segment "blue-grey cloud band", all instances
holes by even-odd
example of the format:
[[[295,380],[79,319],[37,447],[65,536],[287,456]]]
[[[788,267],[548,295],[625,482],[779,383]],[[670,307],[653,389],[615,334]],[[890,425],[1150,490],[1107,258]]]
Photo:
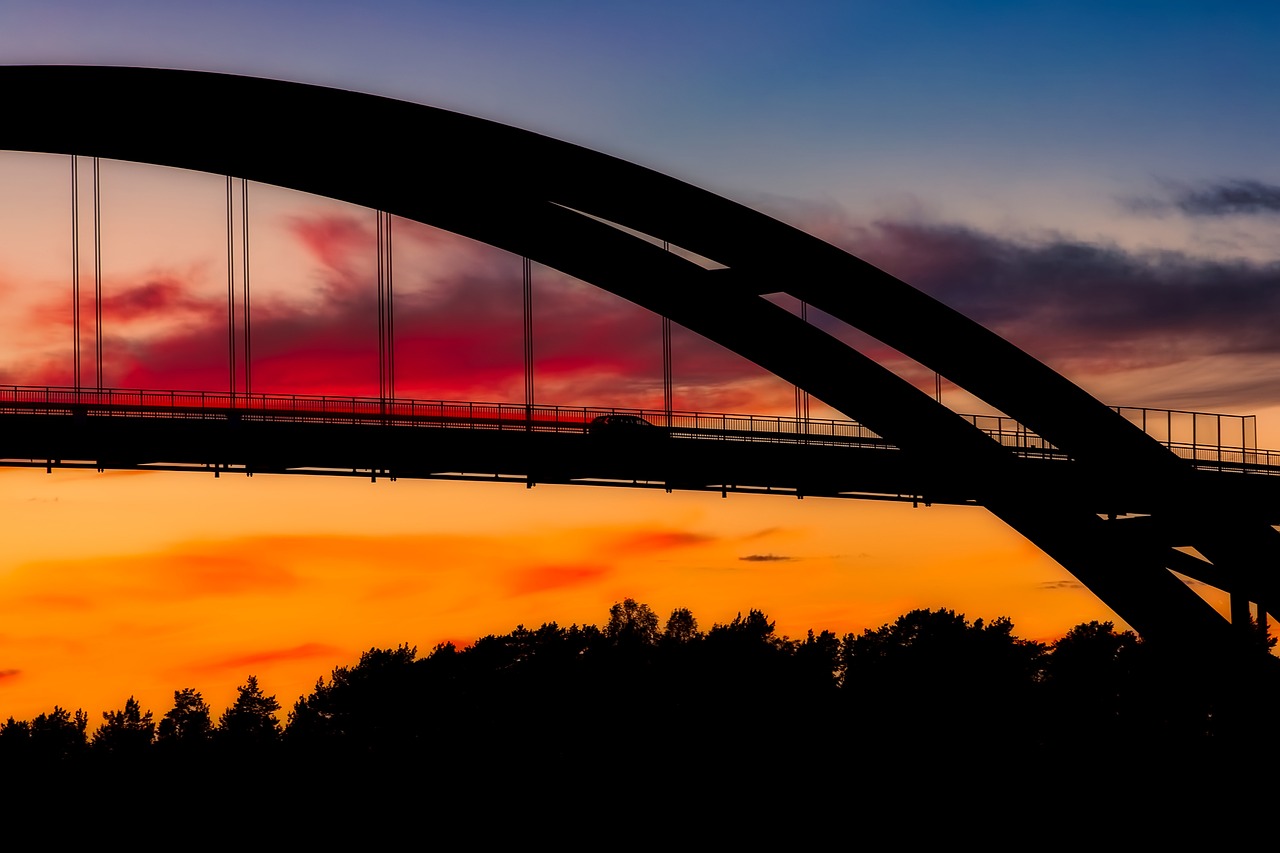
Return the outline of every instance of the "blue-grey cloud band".
[[[1194,185],[1165,180],[1161,182],[1162,192],[1151,195],[1121,198],[1121,205],[1130,212],[1161,217],[1173,212],[1192,217],[1248,216],[1280,214],[1280,186],[1250,179],[1233,179]]]

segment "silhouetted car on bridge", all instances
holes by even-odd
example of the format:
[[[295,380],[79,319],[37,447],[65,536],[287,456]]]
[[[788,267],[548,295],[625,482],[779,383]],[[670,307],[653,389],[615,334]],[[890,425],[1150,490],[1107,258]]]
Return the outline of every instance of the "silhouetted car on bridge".
[[[588,426],[588,430],[591,435],[653,437],[658,436],[664,432],[641,416],[628,414],[610,414],[599,416],[593,419]]]

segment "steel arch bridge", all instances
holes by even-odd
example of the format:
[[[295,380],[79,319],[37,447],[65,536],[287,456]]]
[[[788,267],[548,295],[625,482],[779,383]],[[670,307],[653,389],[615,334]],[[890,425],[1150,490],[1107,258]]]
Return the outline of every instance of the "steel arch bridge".
[[[507,250],[612,292],[717,342],[865,424],[901,451],[901,477],[925,500],[956,486],[1054,558],[1145,637],[1181,649],[1223,653],[1239,645],[1254,602],[1260,618],[1280,616],[1276,563],[1280,548],[1273,512],[1225,477],[1210,478],[1059,374],[987,329],[881,270],[817,238],[687,183],[604,154],[497,123],[412,103],[310,85],[200,72],[97,67],[3,67],[0,72],[6,107],[0,149],[101,157],[229,175],[338,199],[435,226]],[[1020,456],[873,360],[765,298],[785,293],[879,339],[980,398],[1053,444],[1072,461],[1070,477],[1047,476],[1044,464]],[[1170,570],[1222,588],[1232,596],[1229,624]],[[662,248],[664,242],[714,262],[712,269]],[[1177,550],[1190,545],[1207,560]]]

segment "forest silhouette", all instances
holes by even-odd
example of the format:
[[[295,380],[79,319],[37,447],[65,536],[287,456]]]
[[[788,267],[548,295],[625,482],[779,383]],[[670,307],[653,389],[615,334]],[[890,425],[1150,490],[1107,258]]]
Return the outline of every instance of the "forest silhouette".
[[[740,797],[797,778],[816,786],[902,784],[964,787],[981,774],[1024,774],[1057,780],[1096,772],[1098,765],[1154,768],[1220,766],[1276,742],[1264,720],[1232,712],[1221,692],[1131,633],[1104,621],[1077,625],[1051,645],[1018,638],[1008,618],[970,620],[952,610],[913,610],[876,629],[843,635],[810,631],[801,640],[780,636],[768,616],[755,609],[703,631],[691,611],[676,608],[664,621],[644,603],[628,599],[613,605],[603,626],[545,624],[482,637],[463,649],[445,643],[420,656],[413,645],[368,649],[355,664],[338,666],[286,711],[251,675],[239,686],[235,702],[218,717],[194,688],[175,690],[173,706],[157,718],[131,697],[99,720],[59,707],[28,721],[9,717],[0,727],[0,764],[10,777],[118,779],[127,771],[216,788],[254,768],[256,774],[279,774],[337,797],[368,789],[372,779],[431,777],[433,785],[517,785],[506,795],[526,803],[563,796],[569,783],[580,797],[652,795],[709,776]],[[1257,630],[1252,652],[1279,668],[1280,661],[1265,654],[1276,640]],[[1274,707],[1276,677],[1256,686],[1258,707]]]

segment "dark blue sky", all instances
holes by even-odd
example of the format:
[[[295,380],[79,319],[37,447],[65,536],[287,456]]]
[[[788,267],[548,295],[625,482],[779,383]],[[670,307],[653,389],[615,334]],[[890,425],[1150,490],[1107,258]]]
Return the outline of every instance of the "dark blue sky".
[[[109,3],[9,0],[0,11],[0,55],[9,63],[69,62],[177,66],[265,75],[354,88],[436,104],[512,122],[650,163],[729,192],[811,196],[820,192],[856,209],[869,204],[865,193],[918,193],[963,208],[963,188],[987,187],[999,197],[1014,183],[1116,182],[1139,184],[1152,173],[1180,179],[1280,178],[1274,152],[1280,126],[1273,95],[1280,87],[1280,7],[1273,3],[1150,2],[949,3],[945,2],[672,3],[510,2],[255,2],[172,3],[131,0]]]

